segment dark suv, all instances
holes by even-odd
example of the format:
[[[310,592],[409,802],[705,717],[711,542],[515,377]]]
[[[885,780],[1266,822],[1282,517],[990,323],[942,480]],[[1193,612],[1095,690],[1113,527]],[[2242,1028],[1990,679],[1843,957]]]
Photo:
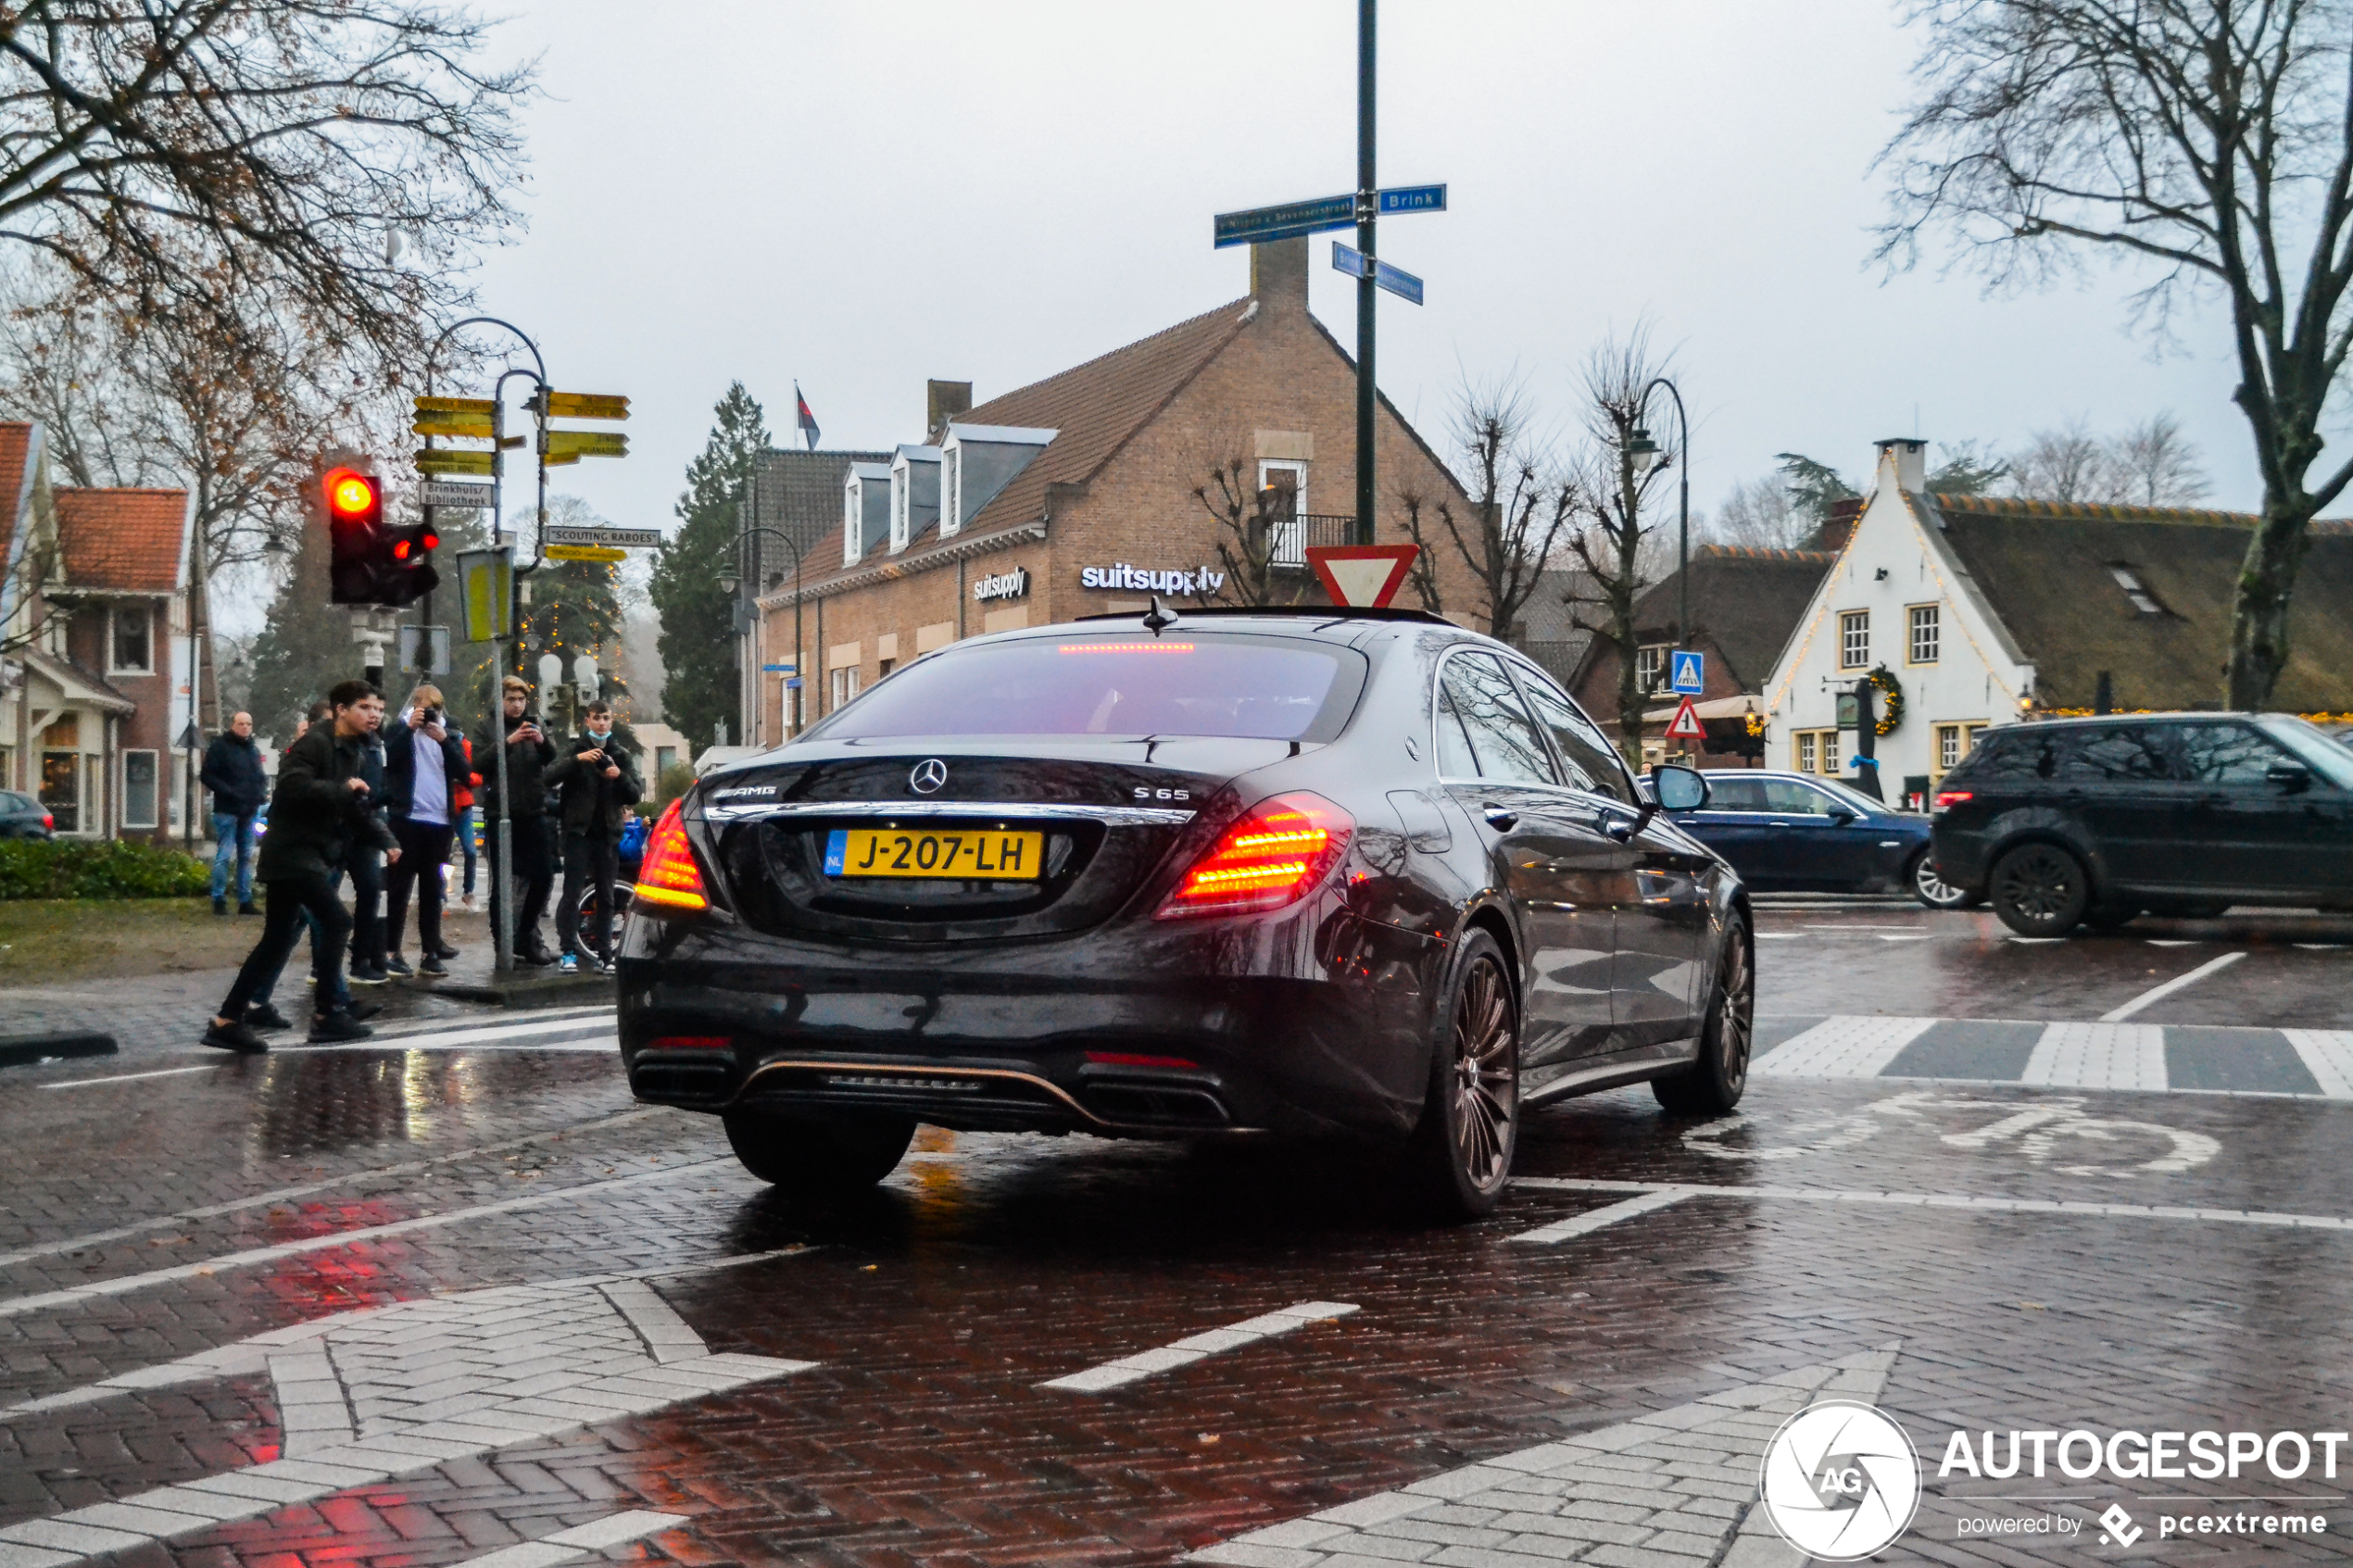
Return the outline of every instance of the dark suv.
[[[1994,731],[1941,782],[1934,801],[1933,853],[1944,882],[1986,897],[2005,923],[2022,935],[2058,936],[2081,923],[2111,930],[2143,912],[2209,917],[2236,903],[2353,909],[2353,754],[2302,720],[2276,714],[2173,713],[2030,723]]]

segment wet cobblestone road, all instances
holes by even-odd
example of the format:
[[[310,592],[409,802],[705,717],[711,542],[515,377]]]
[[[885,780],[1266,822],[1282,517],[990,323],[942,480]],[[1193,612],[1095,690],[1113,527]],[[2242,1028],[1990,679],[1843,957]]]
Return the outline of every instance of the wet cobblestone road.
[[[93,1001],[0,995],[0,1016],[115,1022],[123,1055],[0,1072],[0,1564],[530,1564],[598,1561],[889,1565],[1163,1562],[1710,1565],[1798,1562],[1754,1508],[1762,1437],[1808,1399],[1866,1399],[1900,1423],[1922,1452],[1925,1498],[1887,1562],[2334,1561],[2353,1536],[2352,1476],[2127,1479],[1939,1474],[1954,1432],[2342,1432],[2353,1424],[2352,930],[2292,922],[2160,924],[2071,945],[2015,944],[1980,916],[1827,903],[1772,908],[1758,922],[1767,1052],[1740,1116],[1699,1126],[1663,1119],[1645,1090],[1568,1103],[1530,1117],[1514,1192],[1487,1223],[1437,1231],[1403,1222],[1378,1157],[1247,1145],[1162,1146],[928,1132],[880,1192],[839,1209],[797,1209],[740,1173],[710,1120],[634,1105],[610,1054],[609,1012],[516,1015],[430,1001],[369,1047],[228,1060],[190,1048],[183,981]],[[2163,1518],[2322,1517],[2322,1534],[2161,1535]]]

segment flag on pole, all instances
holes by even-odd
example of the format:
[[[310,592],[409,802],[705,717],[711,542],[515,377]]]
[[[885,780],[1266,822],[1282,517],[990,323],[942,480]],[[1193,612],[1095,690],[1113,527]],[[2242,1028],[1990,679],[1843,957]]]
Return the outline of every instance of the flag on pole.
[[[816,450],[820,437],[819,427],[815,417],[796,382],[795,388],[797,409],[797,427],[804,436],[807,450]]]

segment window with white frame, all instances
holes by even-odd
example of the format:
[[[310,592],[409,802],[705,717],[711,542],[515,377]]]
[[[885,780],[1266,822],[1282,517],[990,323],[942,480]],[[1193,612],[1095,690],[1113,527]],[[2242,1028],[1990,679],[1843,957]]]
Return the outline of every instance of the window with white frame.
[[[1795,746],[1794,765],[1799,771],[1813,772],[1818,770],[1818,737],[1816,732],[1797,732],[1794,737]]]
[[[845,483],[843,510],[843,560],[845,565],[856,564],[862,555],[863,525],[861,488],[856,477],[853,473]]]
[[[152,614],[145,605],[117,605],[112,610],[109,644],[110,672],[146,673],[153,671]]]
[[[951,442],[942,447],[940,464],[940,504],[938,531],[942,539],[954,535],[961,527],[961,478],[963,451],[961,445]]]
[[[158,825],[158,753],[152,749],[129,749],[122,752],[122,824],[125,829],[153,829]]]
[[[1841,667],[1844,669],[1860,669],[1869,665],[1870,654],[1869,614],[1868,610],[1843,612],[1840,616],[1840,641]]]
[[[1640,646],[1637,651],[1636,671],[1638,689],[1646,694],[1655,692],[1665,684],[1668,648],[1666,644]]]
[[[1936,726],[1937,769],[1939,772],[1948,771],[1958,765],[1964,753],[1964,731],[1960,724],[1948,724]]]
[[[1841,732],[1833,729],[1821,732],[1821,763],[1819,771],[1826,775],[1835,776],[1840,771],[1840,754]]]
[[[1306,463],[1295,460],[1260,460],[1258,468],[1261,502],[1268,521],[1273,565],[1299,569],[1305,568],[1305,523],[1302,521],[1307,509],[1305,491]]]
[[[1918,665],[1937,663],[1941,655],[1941,606],[1933,604],[1908,607],[1908,662]]]
[[[832,706],[837,709],[848,704],[858,693],[859,670],[854,665],[834,668],[830,672],[832,690]]]

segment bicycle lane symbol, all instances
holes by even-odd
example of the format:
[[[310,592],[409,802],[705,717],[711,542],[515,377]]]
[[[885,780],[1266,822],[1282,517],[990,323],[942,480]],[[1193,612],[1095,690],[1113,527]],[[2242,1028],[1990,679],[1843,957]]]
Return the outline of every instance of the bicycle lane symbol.
[[[2081,1097],[2056,1097],[2021,1110],[2013,1102],[1920,1090],[1871,1103],[1854,1112],[1804,1116],[1784,1127],[1768,1128],[1755,1117],[1740,1113],[1689,1129],[1682,1139],[1692,1152],[1728,1160],[1780,1161],[1860,1145],[1893,1128],[1932,1133],[1944,1147],[1975,1153],[2014,1153],[2032,1164],[2070,1175],[2129,1178],[2184,1173],[2208,1163],[2221,1149],[2218,1139],[2158,1123],[2090,1115]],[[1733,1135],[1750,1132],[1771,1141],[1733,1143]],[[1971,1112],[2006,1112],[1973,1125]],[[1939,1131],[1958,1122],[1962,1130]]]

